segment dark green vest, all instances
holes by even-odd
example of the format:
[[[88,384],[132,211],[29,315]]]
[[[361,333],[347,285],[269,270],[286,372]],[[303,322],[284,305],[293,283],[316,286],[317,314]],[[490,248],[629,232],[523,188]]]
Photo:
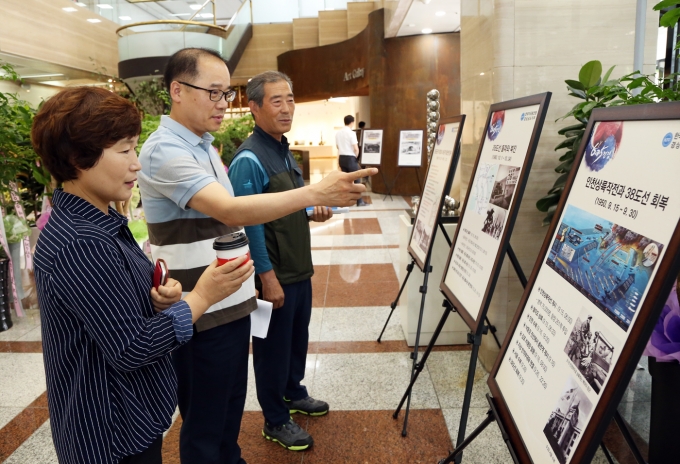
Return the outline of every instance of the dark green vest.
[[[299,282],[310,278],[314,273],[311,256],[311,242],[309,225],[307,215],[304,209],[265,224],[265,240],[268,254],[278,280],[282,284],[289,284]],[[262,165],[269,179],[269,185],[264,193],[273,193],[286,191],[305,186],[301,170],[292,156],[286,137],[280,142],[269,135],[256,125],[253,134],[241,144],[236,153],[234,159],[244,150],[248,150],[254,153]]]

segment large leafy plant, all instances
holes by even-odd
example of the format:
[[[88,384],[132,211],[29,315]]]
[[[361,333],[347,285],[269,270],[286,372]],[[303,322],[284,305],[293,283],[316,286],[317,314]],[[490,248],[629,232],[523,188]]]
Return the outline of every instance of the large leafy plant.
[[[238,118],[225,118],[219,131],[214,133],[215,141],[213,142],[217,149],[222,159],[223,163],[228,167],[231,162],[237,149],[253,131],[255,124],[251,114],[246,115]]]
[[[45,168],[40,165],[39,157],[33,150],[30,137],[31,127],[36,111],[30,104],[20,99],[16,94],[0,92],[0,206],[11,210],[14,206],[9,196],[10,182],[15,182],[26,213],[30,215],[33,211],[36,220],[39,214],[44,188],[51,184],[51,177]],[[10,64],[0,62],[0,79],[17,82],[21,82],[21,78]]]
[[[653,76],[641,75],[637,72],[625,75],[617,79],[611,79],[612,67],[602,76],[602,64],[598,61],[591,61],[582,66],[577,80],[565,80],[569,95],[582,101],[578,103],[565,115],[557,120],[572,119],[576,120],[557,132],[566,138],[556,146],[555,151],[560,151],[559,164],[554,170],[560,175],[546,195],[536,203],[537,210],[547,213],[543,220],[543,225],[549,224],[557,207],[577,152],[585,133],[585,128],[594,109],[612,106],[631,105],[680,100],[680,93],[675,73],[656,84]]]

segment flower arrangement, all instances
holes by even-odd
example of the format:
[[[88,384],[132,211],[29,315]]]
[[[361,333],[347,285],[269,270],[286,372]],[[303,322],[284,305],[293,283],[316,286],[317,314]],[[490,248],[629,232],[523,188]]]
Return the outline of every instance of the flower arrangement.
[[[650,339],[644,351],[643,355],[655,357],[657,362],[680,362],[680,305],[678,295],[678,282],[676,282],[671,291]]]

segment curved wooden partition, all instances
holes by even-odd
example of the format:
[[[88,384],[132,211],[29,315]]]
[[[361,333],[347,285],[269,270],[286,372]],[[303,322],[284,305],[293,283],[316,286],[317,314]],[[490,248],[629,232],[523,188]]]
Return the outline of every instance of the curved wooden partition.
[[[289,51],[278,56],[278,69],[290,76],[293,82],[296,101],[303,102],[327,99],[331,97],[370,96],[371,128],[384,129],[382,163],[380,167],[389,186],[397,176],[397,155],[400,130],[415,129],[426,129],[426,93],[433,88],[440,90],[441,116],[452,116],[460,113],[460,42],[458,33],[422,35],[384,39],[384,9],[370,13],[368,26],[357,35],[343,42],[318,47]],[[423,152],[423,169],[403,169],[392,193],[404,195],[420,194],[417,174],[422,185],[425,176],[426,151]],[[378,175],[372,182],[374,192],[384,193],[388,188]]]

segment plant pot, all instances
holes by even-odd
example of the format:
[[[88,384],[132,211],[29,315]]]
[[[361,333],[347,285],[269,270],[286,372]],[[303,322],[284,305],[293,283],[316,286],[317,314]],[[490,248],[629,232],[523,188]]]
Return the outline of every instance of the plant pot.
[[[648,464],[658,464],[676,462],[680,453],[680,441],[677,437],[677,429],[680,422],[680,364],[676,362],[657,362],[655,357],[649,357],[649,370],[652,380],[650,429],[649,456]]]
[[[13,325],[11,318],[10,305],[10,294],[11,294],[9,278],[9,265],[10,261],[7,259],[0,259],[0,332],[10,329]]]
[[[21,249],[23,245],[20,241],[19,243],[8,243],[9,247],[16,286],[17,295],[19,300],[23,300],[24,296],[23,286],[22,282],[21,273]]]

